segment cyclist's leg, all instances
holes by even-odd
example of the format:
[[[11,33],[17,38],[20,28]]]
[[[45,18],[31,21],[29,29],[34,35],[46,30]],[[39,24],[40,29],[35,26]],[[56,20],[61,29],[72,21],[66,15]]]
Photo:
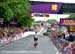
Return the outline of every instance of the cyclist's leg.
[[[34,45],[35,49],[38,44],[38,42],[36,41],[34,41]]]
[[[34,46],[36,49],[36,41],[34,39]]]

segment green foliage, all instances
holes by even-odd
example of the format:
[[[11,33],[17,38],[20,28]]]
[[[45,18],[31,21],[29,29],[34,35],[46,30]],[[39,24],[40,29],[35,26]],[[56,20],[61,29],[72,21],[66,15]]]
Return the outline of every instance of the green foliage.
[[[13,12],[10,8],[7,3],[0,3],[0,17],[5,18],[3,19],[7,20],[13,17]]]
[[[9,4],[10,9],[11,8],[14,14],[15,17],[19,18],[19,17],[26,17],[29,16],[30,13],[30,5],[29,2],[27,2],[25,0],[21,0],[22,1],[18,0],[19,1],[13,4],[13,3],[12,4]],[[18,3],[19,2],[19,3]]]
[[[31,17],[26,17],[22,18],[19,18],[18,21],[23,25],[21,26],[29,27],[33,24],[31,23],[35,20]]]
[[[5,21],[9,20],[9,21],[15,17],[16,18],[17,18],[20,23],[24,26],[31,26],[32,22],[34,21],[30,15],[30,7],[31,9],[29,2],[29,0],[0,0],[0,17],[4,18]]]
[[[66,18],[75,18],[75,14],[70,14],[70,16]]]
[[[30,14],[30,4],[29,3],[28,0],[0,0],[0,6],[1,8],[0,8],[1,11],[3,10],[3,12],[2,13],[0,12],[2,15],[1,17],[3,17],[3,18],[12,18],[13,16],[16,16],[16,17],[25,17],[28,16]],[[3,9],[1,10],[1,9]],[[5,19],[6,20],[6,19]],[[10,19],[9,20],[10,20]]]
[[[58,22],[58,21],[54,19],[51,19],[46,21],[52,24],[57,24]]]

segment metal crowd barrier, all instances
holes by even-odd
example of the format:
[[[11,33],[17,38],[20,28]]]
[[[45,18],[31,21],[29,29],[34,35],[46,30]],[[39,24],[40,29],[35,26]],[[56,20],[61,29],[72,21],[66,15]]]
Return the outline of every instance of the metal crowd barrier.
[[[15,34],[17,33],[13,34],[9,37],[5,37],[1,39],[0,40],[0,46],[3,46],[8,44],[12,42],[21,38],[22,36],[22,34],[21,33],[17,34]]]
[[[57,38],[53,40],[53,38],[51,36],[50,38],[52,41],[54,45],[55,45],[59,52],[61,52],[61,54],[75,54],[75,43],[74,42],[70,42],[60,38]]]

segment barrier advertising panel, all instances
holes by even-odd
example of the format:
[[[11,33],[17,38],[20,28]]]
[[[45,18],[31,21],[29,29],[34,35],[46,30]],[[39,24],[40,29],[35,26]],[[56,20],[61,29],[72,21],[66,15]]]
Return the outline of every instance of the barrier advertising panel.
[[[75,17],[74,19],[70,18],[72,19],[67,18],[63,19],[61,17],[59,25],[60,24],[62,26],[75,26]]]

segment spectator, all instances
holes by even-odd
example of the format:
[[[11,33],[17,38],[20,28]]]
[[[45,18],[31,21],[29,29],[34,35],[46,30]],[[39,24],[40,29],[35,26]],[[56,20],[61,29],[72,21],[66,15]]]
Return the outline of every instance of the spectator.
[[[53,30],[51,32],[51,36],[54,41],[57,37],[57,32]]]
[[[70,32],[69,37],[69,41],[73,42],[73,35],[72,34],[74,33]]]
[[[65,35],[65,40],[67,40],[68,42],[69,38],[69,33],[67,31]]]
[[[69,42],[69,43],[64,49],[66,53],[67,54],[72,54],[72,42]]]
[[[65,39],[65,34],[66,33],[62,32],[62,38]]]
[[[60,38],[62,37],[61,32],[58,32],[57,37]]]
[[[72,54],[75,54],[75,43],[73,43],[72,50]]]

